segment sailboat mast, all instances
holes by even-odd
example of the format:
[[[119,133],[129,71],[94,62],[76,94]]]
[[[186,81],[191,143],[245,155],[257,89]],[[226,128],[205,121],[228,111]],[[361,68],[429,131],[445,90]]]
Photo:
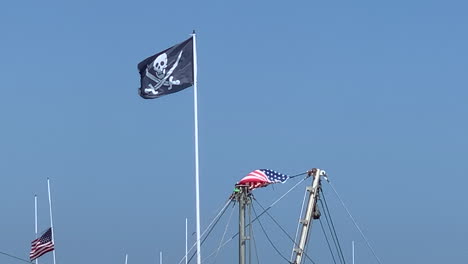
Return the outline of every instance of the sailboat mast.
[[[51,179],[47,178],[48,192],[49,205],[50,219],[50,224],[52,232],[51,239],[52,237],[52,244],[55,245],[54,234],[55,234],[55,230],[53,226],[52,208],[51,196],[50,185],[50,180]],[[53,264],[56,264],[56,258],[55,249],[52,251],[53,255]]]
[[[302,225],[300,237],[299,241],[296,248],[294,248],[294,258],[292,263],[297,264],[301,264],[303,258],[307,240],[312,224],[312,220],[316,219],[320,216],[317,207],[317,202],[319,194],[321,184],[320,177],[325,175],[325,171],[318,169],[312,169],[309,173],[314,177],[312,185],[307,187],[307,190],[309,194],[308,199],[307,207],[305,213],[304,218],[300,220],[300,224]]]
[[[35,204],[35,237],[37,240],[38,234],[38,218],[37,201],[37,195],[34,196]],[[38,258],[35,259],[35,264],[38,264]]]
[[[246,264],[246,247],[247,241],[251,238],[246,235],[246,223],[245,225],[247,207],[249,209],[251,205],[249,185],[237,185],[236,188],[235,198],[239,203],[239,264]]]
[[[352,241],[352,264],[355,264],[355,252],[354,249],[355,251],[354,245],[354,241]]]

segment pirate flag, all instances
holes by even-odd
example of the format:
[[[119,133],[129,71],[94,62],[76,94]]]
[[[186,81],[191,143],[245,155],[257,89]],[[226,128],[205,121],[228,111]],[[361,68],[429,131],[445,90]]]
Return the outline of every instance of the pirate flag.
[[[193,67],[193,37],[190,38],[181,43],[173,46],[152,56],[147,58],[138,64],[138,68],[141,79],[141,85],[139,89],[139,95],[145,99],[152,99],[180,91],[193,85],[194,80]]]

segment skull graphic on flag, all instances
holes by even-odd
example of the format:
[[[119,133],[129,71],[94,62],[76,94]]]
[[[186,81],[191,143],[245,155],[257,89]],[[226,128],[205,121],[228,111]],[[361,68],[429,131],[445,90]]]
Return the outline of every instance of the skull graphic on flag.
[[[180,91],[193,85],[193,39],[190,38],[185,41],[147,58],[138,64],[138,68],[141,79],[141,86],[139,89],[139,95],[146,99],[152,99]]]

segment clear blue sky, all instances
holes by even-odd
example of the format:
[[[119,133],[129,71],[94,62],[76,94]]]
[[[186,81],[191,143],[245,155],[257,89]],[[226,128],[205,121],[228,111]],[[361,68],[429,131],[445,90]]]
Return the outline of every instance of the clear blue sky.
[[[163,250],[165,263],[176,263],[184,253],[185,221],[187,216],[191,232],[195,231],[193,116],[193,88],[155,100],[143,100],[138,95],[139,77],[136,66],[141,60],[187,38],[194,28],[197,32],[199,67],[199,109],[202,230],[231,193],[233,184],[254,168],[268,168],[292,175],[317,166],[325,170],[384,263],[465,263],[467,259],[468,211],[466,194],[468,158],[468,22],[466,1],[237,1],[3,1],[0,5],[0,123],[0,174],[2,178],[0,193],[0,251],[27,258],[34,232],[34,194],[38,194],[40,230],[48,228],[47,177],[51,178],[58,264],[101,263],[123,263],[125,253],[129,253],[129,263],[159,263],[159,251]],[[323,184],[348,261],[352,240],[356,241],[356,256],[360,263],[376,263],[329,188]],[[271,213],[294,235],[302,194],[302,188],[281,202]],[[267,205],[293,186],[293,181],[256,191],[256,198]],[[257,227],[261,263],[282,263]],[[289,257],[291,244],[274,225],[270,227],[278,245]],[[317,263],[330,263],[329,252],[315,245],[309,253]],[[218,263],[229,263],[236,256],[234,243],[218,259]],[[325,244],[319,228],[315,225],[312,239],[317,244]],[[0,263],[21,263],[1,255]],[[40,262],[52,263],[50,254]],[[202,253],[212,252],[212,248],[203,248]]]

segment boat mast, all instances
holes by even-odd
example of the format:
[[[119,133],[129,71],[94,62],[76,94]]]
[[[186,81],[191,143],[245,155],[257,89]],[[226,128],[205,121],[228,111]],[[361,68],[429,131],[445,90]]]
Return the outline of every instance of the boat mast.
[[[299,238],[299,242],[294,244],[298,246],[293,249],[294,254],[292,264],[301,264],[303,258],[306,245],[308,238],[309,232],[311,228],[313,219],[318,219],[320,216],[317,206],[317,202],[321,186],[320,176],[326,176],[325,171],[318,169],[314,168],[308,172],[309,176],[313,176],[313,181],[312,186],[307,186],[306,190],[309,192],[308,201],[306,211],[303,219],[300,219],[300,225],[302,225],[301,232]]]
[[[248,185],[236,185],[233,199],[234,197],[239,203],[239,264],[246,264],[246,245],[248,240],[250,240],[250,236],[246,236],[246,223],[245,225],[246,219],[246,212],[250,212],[251,200],[251,193]]]

